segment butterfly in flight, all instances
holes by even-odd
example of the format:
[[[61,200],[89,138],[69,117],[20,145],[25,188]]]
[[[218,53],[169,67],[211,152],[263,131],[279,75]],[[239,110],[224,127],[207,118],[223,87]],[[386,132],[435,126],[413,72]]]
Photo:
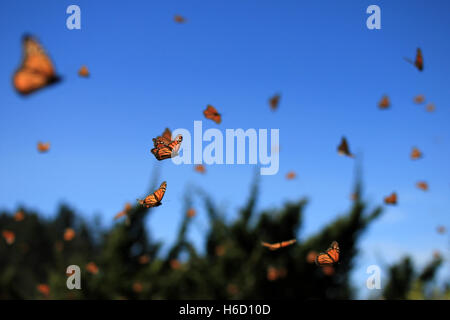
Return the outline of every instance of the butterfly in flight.
[[[158,136],[157,138],[153,138],[154,148],[150,151],[159,161],[171,158],[177,156],[180,148],[183,138],[180,134],[174,139],[176,140],[171,141],[171,134],[165,131],[162,136]]]
[[[286,178],[287,180],[291,180],[296,178],[296,173],[293,171],[291,171],[286,174]]]
[[[330,266],[338,262],[339,260],[340,249],[337,241],[333,241],[328,249],[324,252],[320,253],[316,256],[315,261],[316,265],[323,267],[324,266]]]
[[[2,235],[8,245],[10,245],[14,243],[15,239],[15,233],[13,231],[7,230],[3,230],[2,233]]]
[[[425,96],[422,94],[418,94],[420,95],[415,96],[413,100],[415,102],[413,103],[420,104],[421,104],[425,102]]]
[[[90,76],[90,73],[88,69],[84,64],[80,69],[79,68],[78,74],[80,77],[84,77],[86,78]]]
[[[205,166],[204,166],[200,164],[199,164],[195,166],[194,169],[197,172],[204,174],[206,171],[206,170]]]
[[[418,148],[414,147],[411,152],[410,157],[412,160],[416,160],[422,158],[422,153]]]
[[[40,153],[44,153],[49,151],[50,149],[50,143],[48,142],[44,143],[40,142],[39,141],[37,145],[37,149]]]
[[[416,183],[416,187],[424,191],[428,191],[429,188],[427,183],[423,181],[418,182]]]
[[[354,156],[350,151],[347,141],[345,137],[342,137],[341,142],[337,149],[339,155],[344,155],[349,157],[354,158]]]
[[[161,201],[166,191],[167,185],[166,181],[164,181],[156,191],[149,195],[143,200],[137,199],[138,203],[144,207],[148,208],[160,206],[162,204]]]
[[[378,105],[380,109],[386,109],[390,107],[390,100],[388,96],[386,94],[385,97],[384,95],[380,101],[379,101]]]
[[[274,110],[278,109],[279,102],[281,97],[279,94],[277,94],[275,95],[269,99],[269,104],[272,110]]]
[[[391,195],[385,197],[384,200],[385,204],[396,205],[397,203],[397,195],[394,191]]]
[[[434,112],[435,110],[435,105],[433,103],[429,103],[428,105],[427,103],[426,110],[428,112]]]
[[[36,39],[26,34],[23,39],[23,60],[21,65],[17,71],[13,74],[13,86],[19,94],[26,95],[60,81],[60,77],[55,72],[53,64],[43,48]]]
[[[222,123],[221,122],[221,114],[211,105],[207,105],[207,108],[203,111],[204,117],[211,120],[218,124]]]
[[[296,239],[291,239],[293,240],[289,240],[276,243],[272,243],[262,242],[262,246],[266,247],[273,251],[282,248],[289,246],[295,243],[296,241]]]
[[[414,65],[419,71],[423,71],[424,65],[423,61],[423,57],[422,52],[420,48],[417,48],[416,52],[416,56],[415,61],[412,61],[412,60],[408,58],[404,58],[406,61]]]
[[[178,23],[185,23],[186,21],[186,20],[183,16],[179,15],[175,15],[174,17],[174,21]]]

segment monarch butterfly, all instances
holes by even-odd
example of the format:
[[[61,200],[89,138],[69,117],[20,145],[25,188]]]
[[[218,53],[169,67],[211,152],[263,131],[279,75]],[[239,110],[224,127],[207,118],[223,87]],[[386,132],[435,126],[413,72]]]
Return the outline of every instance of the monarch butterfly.
[[[143,287],[142,283],[138,282],[134,282],[132,286],[133,291],[136,293],[141,293],[143,291]]]
[[[207,105],[207,107],[203,112],[205,118],[209,119],[219,124],[221,123],[221,114],[211,105]]]
[[[49,285],[45,284],[41,284],[37,285],[37,290],[42,294],[47,297],[48,297],[50,293],[50,289]]]
[[[199,164],[195,166],[194,169],[197,172],[204,174],[206,171],[205,167],[203,165]]]
[[[166,191],[167,185],[166,181],[164,181],[157,190],[148,196],[143,200],[137,199],[138,203],[143,206],[147,208],[160,206],[162,204],[161,201]]]
[[[438,226],[437,228],[437,232],[440,234],[444,234],[446,231],[446,230],[445,226]]]
[[[324,253],[320,253],[316,256],[315,261],[316,265],[321,266],[330,266],[339,261],[339,257],[340,249],[337,241],[333,241],[328,249]]]
[[[350,152],[349,147],[347,141],[345,137],[342,137],[341,142],[337,149],[339,155],[344,155],[349,157],[354,158],[354,155]]]
[[[284,268],[278,268],[271,266],[269,266],[267,270],[267,279],[270,281],[274,281],[280,278],[284,278],[287,274],[287,270]]]
[[[187,217],[191,218],[195,216],[196,214],[196,210],[194,208],[190,208],[189,210],[188,208],[187,214],[186,212]]]
[[[278,107],[281,96],[278,94],[275,95],[269,99],[269,103],[272,110],[276,110]]]
[[[420,158],[422,158],[422,153],[418,148],[414,147],[412,150],[411,154],[410,156],[412,160],[416,160]]]
[[[81,77],[89,77],[90,75],[88,68],[84,65],[79,69],[78,74]]]
[[[93,262],[89,262],[86,266],[86,270],[92,274],[98,274],[99,270],[98,266]]]
[[[428,191],[428,184],[426,182],[420,181],[422,182],[417,182],[416,184],[417,188],[418,188],[424,191]]]
[[[171,259],[170,262],[170,267],[174,270],[180,269],[181,267],[181,263],[176,259]]]
[[[286,174],[286,178],[287,180],[291,180],[295,178],[296,177],[296,173],[293,171],[291,171]]]
[[[404,58],[406,61],[414,65],[419,71],[423,71],[423,66],[424,68],[423,61],[423,57],[422,52],[420,48],[417,48],[416,53],[416,57],[414,62],[407,58]]]
[[[394,191],[392,194],[384,198],[384,202],[387,204],[396,205],[397,203],[397,195]]]
[[[64,238],[65,241],[70,241],[74,238],[76,234],[74,230],[71,228],[66,228],[64,234],[63,238]]]
[[[18,222],[22,221],[23,219],[24,221],[25,216],[24,212],[20,210],[18,211],[14,214],[14,220]]]
[[[2,233],[2,235],[8,245],[12,245],[15,241],[15,233],[13,231],[7,230],[3,230]]]
[[[289,240],[276,243],[271,244],[271,243],[264,242],[260,243],[263,244],[261,245],[268,248],[273,251],[293,244],[296,242],[296,239],[291,239],[293,240]]]
[[[181,146],[182,139],[183,139],[181,135],[178,135],[174,140],[167,144],[164,142],[168,140],[167,139],[166,137],[160,136],[156,138],[153,139],[154,147],[151,151],[151,152],[159,161],[177,156],[179,150]]]
[[[413,100],[416,104],[420,104],[424,102],[425,100],[425,96],[421,94],[418,94],[420,95],[415,96]]]
[[[140,256],[139,256],[138,260],[139,264],[143,264],[142,265],[149,263],[150,259],[150,256],[148,254],[144,254]]]
[[[50,142],[42,143],[43,142],[38,142],[37,146],[37,150],[41,153],[44,153],[49,151],[50,147]]]
[[[380,109],[386,109],[390,107],[390,100],[388,96],[386,95],[385,94],[379,102],[378,105]]]
[[[183,17],[179,15],[175,15],[174,17],[174,21],[178,23],[185,23],[186,21],[187,20]]]
[[[23,58],[22,63],[18,70],[13,74],[13,86],[19,94],[26,95],[52,84],[59,82],[60,78],[55,72],[53,64],[43,48],[38,41],[29,35],[25,35],[22,40],[23,46]]]
[[[429,103],[428,105],[427,103],[426,110],[428,112],[433,112],[435,109],[435,105],[433,103]]]
[[[114,218],[116,220],[122,217],[123,216],[127,215],[132,208],[132,205],[130,203],[126,203],[124,209],[117,214],[116,215]]]

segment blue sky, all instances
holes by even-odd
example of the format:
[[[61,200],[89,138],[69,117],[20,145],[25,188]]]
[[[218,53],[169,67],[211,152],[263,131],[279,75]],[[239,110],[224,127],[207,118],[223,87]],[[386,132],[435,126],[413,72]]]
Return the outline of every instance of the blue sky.
[[[364,287],[367,265],[397,261],[403,253],[413,254],[420,265],[431,258],[433,249],[449,255],[449,237],[436,234],[436,225],[449,225],[450,193],[450,134],[448,128],[450,116],[450,41],[449,1],[275,1],[262,0],[194,1],[141,1],[125,2],[97,1],[16,1],[0,4],[0,208],[13,210],[21,204],[52,217],[60,203],[68,203],[88,219],[98,214],[107,227],[126,201],[132,201],[147,191],[154,166],[159,166],[161,179],[169,182],[164,205],[154,210],[148,222],[153,238],[171,243],[181,220],[184,193],[193,186],[202,185],[217,200],[230,220],[246,199],[254,170],[252,165],[209,165],[205,176],[195,173],[192,165],[176,166],[169,161],[157,162],[150,153],[151,139],[162,132],[165,127],[193,129],[193,120],[203,120],[202,109],[212,103],[222,114],[222,124],[203,121],[203,129],[280,128],[280,172],[276,175],[262,177],[259,208],[273,208],[305,196],[309,198],[300,238],[309,236],[350,207],[349,195],[353,186],[355,160],[337,156],[336,147],[342,135],[346,136],[352,149],[362,161],[366,197],[372,207],[380,204],[384,196],[395,190],[399,196],[399,206],[386,208],[384,214],[363,237],[364,255],[360,256],[354,276],[356,287]],[[37,36],[52,58],[64,82],[25,98],[18,96],[11,86],[11,76],[20,63],[22,35],[27,32]],[[81,30],[67,30],[65,9],[73,3],[81,7]],[[366,8],[373,3],[381,7],[381,30],[368,30]],[[421,47],[424,55],[424,72],[419,72],[402,57],[414,58],[416,47]],[[423,105],[416,105],[411,101],[416,94],[424,94],[428,102],[436,103],[436,112],[427,114]],[[381,112],[376,104],[384,93],[391,97],[392,108]],[[277,112],[270,111],[267,100],[275,93],[282,94]],[[52,150],[44,155],[36,153],[36,142],[51,141]],[[408,155],[414,145],[424,152],[424,159],[412,162]],[[82,80],[76,74],[82,64],[89,66],[91,78]],[[431,190],[425,193],[414,187],[418,180],[427,180]],[[286,181],[285,175],[290,169],[298,172],[297,180]],[[187,24],[177,24],[172,20],[175,14],[186,16]],[[198,243],[202,235],[193,227],[189,236]],[[440,277],[449,279],[448,262]],[[206,226],[206,218],[200,209],[199,222]]]

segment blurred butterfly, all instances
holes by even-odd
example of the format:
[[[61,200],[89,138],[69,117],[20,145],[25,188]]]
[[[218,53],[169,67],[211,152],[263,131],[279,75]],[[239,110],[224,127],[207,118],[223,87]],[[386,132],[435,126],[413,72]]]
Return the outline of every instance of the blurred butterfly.
[[[2,233],[2,235],[8,245],[12,245],[15,241],[15,233],[13,231],[7,230],[3,230]]]
[[[221,114],[211,105],[207,105],[207,107],[203,112],[205,118],[209,119],[219,124],[221,123]]]
[[[394,191],[392,194],[384,198],[384,202],[387,204],[396,205],[397,203],[397,195]]]
[[[178,135],[174,140],[167,144],[166,145],[167,138],[162,136],[156,137],[158,138],[153,138],[154,148],[150,150],[152,151],[151,152],[156,158],[159,161],[171,158],[177,156],[183,139],[181,135]]]
[[[295,178],[296,177],[296,173],[293,171],[291,171],[286,174],[286,178],[287,180],[291,180]]]
[[[166,191],[167,185],[166,181],[164,181],[156,191],[149,195],[143,200],[137,199],[138,203],[143,206],[147,208],[160,206],[162,204],[161,201]]]
[[[139,256],[138,260],[139,264],[143,265],[149,263],[150,259],[150,256],[148,254],[144,254],[140,256]]]
[[[35,91],[60,81],[60,77],[56,75],[53,64],[43,48],[36,39],[28,35],[25,35],[22,40],[23,46],[23,60],[21,66],[13,75],[13,85],[17,92],[23,95],[27,95]]]
[[[96,275],[94,274],[98,274],[99,270],[98,266],[93,262],[89,262],[86,266],[86,270],[90,273]]]
[[[330,266],[338,262],[339,261],[339,257],[340,249],[337,241],[333,241],[330,246],[326,251],[326,252],[319,253],[315,259],[315,261],[316,265],[321,266]]]
[[[428,184],[426,182],[420,181],[422,182],[417,182],[416,184],[417,188],[418,188],[424,191],[428,191]]]
[[[18,211],[14,214],[14,220],[18,222],[22,221],[23,219],[24,221],[25,216],[24,212],[20,210]]]
[[[189,208],[191,209],[188,209],[187,213],[186,213],[189,218],[191,218],[195,216],[196,214],[196,210],[193,208]]]
[[[183,17],[179,15],[175,15],[174,17],[174,21],[178,23],[185,23],[186,21],[187,20]]]
[[[435,110],[435,105],[433,103],[429,103],[428,105],[427,103],[426,110],[428,112],[434,112]]]
[[[437,232],[440,234],[444,234],[446,231],[446,230],[445,226],[438,226],[437,228]]]
[[[47,297],[49,296],[50,292],[50,287],[46,284],[40,284],[38,285],[37,286],[37,290],[42,294]]]
[[[74,230],[71,228],[66,228],[64,234],[63,238],[64,238],[65,241],[70,241],[74,239],[72,238],[74,238],[76,234]]]
[[[116,215],[114,218],[114,220],[116,220],[122,217],[127,215],[131,210],[132,209],[132,205],[130,203],[126,203],[124,209],[117,214]]]
[[[180,269],[181,267],[181,263],[176,259],[171,259],[169,265],[170,263],[170,267],[174,270]]]
[[[281,97],[279,96],[281,95],[277,94],[275,95],[269,99],[269,104],[272,110],[274,110],[278,109],[279,102]]]
[[[411,154],[410,156],[412,160],[416,160],[423,157],[422,153],[418,148],[414,147],[412,150]]]
[[[141,293],[143,291],[143,287],[142,283],[138,282],[134,282],[132,286],[133,291],[136,293]]]
[[[413,98],[414,103],[419,104],[420,104],[424,103],[425,99],[425,96],[421,94],[418,95]]]
[[[282,248],[289,246],[295,243],[296,241],[296,239],[292,239],[292,240],[285,241],[271,244],[271,243],[264,242],[260,243],[263,244],[261,245],[268,248],[273,251]]]
[[[354,155],[350,152],[349,147],[347,141],[345,137],[342,137],[341,142],[337,149],[339,155],[344,155],[349,157],[354,158]]]
[[[203,165],[199,164],[195,166],[194,169],[197,172],[204,174],[206,171],[205,167]]]
[[[271,266],[269,266],[267,270],[267,279],[270,281],[274,281],[280,278],[284,278],[287,274],[287,270],[284,268],[278,268]]]
[[[390,100],[388,96],[386,94],[385,97],[384,95],[380,101],[379,101],[378,105],[380,109],[386,109],[390,107]]]
[[[50,142],[42,143],[43,142],[38,142],[37,146],[37,150],[41,153],[44,153],[49,151],[50,147]]]
[[[419,71],[423,71],[423,59],[422,52],[420,48],[417,48],[416,53],[416,57],[414,62],[408,58],[404,58],[406,61],[414,65]]]
[[[88,68],[84,65],[79,69],[78,74],[81,77],[85,77],[85,78],[90,76],[90,74]]]

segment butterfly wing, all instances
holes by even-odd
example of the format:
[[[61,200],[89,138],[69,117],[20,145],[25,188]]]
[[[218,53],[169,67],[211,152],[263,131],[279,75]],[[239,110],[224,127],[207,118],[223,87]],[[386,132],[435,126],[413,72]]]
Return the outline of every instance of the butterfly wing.
[[[318,266],[328,266],[333,264],[339,261],[339,253],[340,251],[338,243],[334,240],[331,245],[327,250],[327,251],[323,253],[319,253],[316,258],[315,261]]]

